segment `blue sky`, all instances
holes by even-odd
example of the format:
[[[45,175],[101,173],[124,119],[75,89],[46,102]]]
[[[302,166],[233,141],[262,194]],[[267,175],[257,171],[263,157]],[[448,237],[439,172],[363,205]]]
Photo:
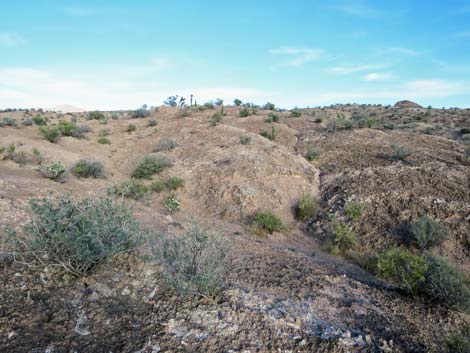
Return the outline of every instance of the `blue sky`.
[[[0,107],[52,107],[63,104],[70,104],[88,109],[121,109],[134,108],[143,104],[160,105],[167,96],[175,94],[189,96],[192,92],[201,103],[219,97],[230,103],[236,98],[261,104],[270,101],[281,107],[310,106],[352,102],[390,104],[402,99],[409,99],[424,105],[470,107],[470,1],[371,1],[361,0],[315,1],[311,0],[205,1],[29,1],[2,2],[0,14]]]

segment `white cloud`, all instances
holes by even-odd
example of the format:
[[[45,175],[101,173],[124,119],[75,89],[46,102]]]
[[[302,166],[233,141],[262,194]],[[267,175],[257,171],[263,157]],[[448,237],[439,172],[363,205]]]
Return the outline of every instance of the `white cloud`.
[[[279,47],[281,48],[270,49],[269,52],[274,55],[285,56],[291,59],[286,62],[281,64],[275,65],[277,66],[300,67],[307,63],[320,58],[326,53],[323,49],[302,48],[294,47]]]
[[[366,75],[362,78],[366,81],[382,81],[389,80],[393,78],[393,75],[392,75],[388,73],[370,73]]]
[[[411,57],[419,56],[421,53],[415,50],[407,48],[399,47],[394,47],[387,49],[391,52],[392,52],[405,55],[408,56],[413,56]]]
[[[23,44],[27,41],[21,36],[15,33],[6,32],[4,33],[0,33],[0,46],[13,47]]]
[[[334,74],[343,75],[359,72],[374,70],[386,68],[391,67],[389,66],[391,65],[383,63],[385,64],[369,64],[350,66],[339,66],[327,69],[327,72]]]

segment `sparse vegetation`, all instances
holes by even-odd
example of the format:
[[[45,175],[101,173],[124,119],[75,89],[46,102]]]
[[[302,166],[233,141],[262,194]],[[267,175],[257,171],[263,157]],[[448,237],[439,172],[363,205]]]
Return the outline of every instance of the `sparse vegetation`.
[[[272,102],[267,102],[263,107],[263,109],[268,110],[274,110],[275,108],[275,104],[271,103]]]
[[[280,117],[279,115],[274,113],[270,113],[268,116],[268,119],[267,117],[266,122],[273,123],[273,122],[278,123],[280,121]]]
[[[110,134],[110,130],[108,129],[101,129],[99,132],[99,136],[101,137],[105,136],[109,136]]]
[[[110,194],[115,195],[119,197],[128,198],[136,200],[142,199],[148,192],[149,188],[139,180],[131,179],[114,186],[109,190]]]
[[[291,117],[296,118],[301,117],[302,113],[299,109],[296,108],[290,111],[290,113]]]
[[[326,245],[328,251],[335,255],[343,254],[341,255],[347,255],[350,251],[355,249],[357,245],[357,237],[355,233],[346,224],[335,217],[332,217],[331,221],[331,225],[330,234]]]
[[[246,145],[250,143],[251,141],[251,137],[247,135],[241,135],[239,138],[240,142],[242,145]]]
[[[171,162],[167,157],[159,155],[147,155],[141,160],[136,168],[132,174],[132,177],[139,179],[148,179],[153,175],[161,172],[165,169],[171,167]]]
[[[153,118],[150,118],[148,121],[148,125],[149,127],[153,127],[157,125],[157,120]]]
[[[344,212],[345,216],[349,218],[351,221],[355,222],[359,220],[362,215],[363,210],[363,206],[359,203],[354,201],[347,202],[344,208]]]
[[[42,136],[48,141],[52,143],[57,143],[61,136],[61,133],[59,127],[55,126],[42,126],[39,131]]]
[[[159,140],[153,151],[155,152],[168,151],[173,149],[177,147],[177,142],[172,139],[167,138],[163,138]]]
[[[82,159],[75,163],[71,170],[74,175],[80,177],[87,178],[94,177],[92,178],[102,177],[104,174],[104,168],[101,162],[93,160]]]
[[[296,206],[296,217],[300,220],[305,221],[310,219],[315,216],[315,215],[318,211],[319,207],[319,204],[318,199],[310,195],[302,195],[299,200]]]
[[[309,162],[314,161],[319,155],[320,154],[318,150],[315,149],[310,146],[307,147],[307,152],[306,157]]]
[[[100,144],[111,144],[111,142],[107,137],[103,136],[102,136],[98,138],[97,141]]]
[[[271,131],[269,132],[265,130],[261,131],[260,134],[262,136],[272,141],[276,140],[277,134],[277,130],[274,125],[271,125]]]
[[[149,116],[150,115],[150,111],[149,111],[147,106],[145,105],[144,105],[138,109],[134,110],[131,114],[131,118],[135,118],[133,119],[140,118],[144,118]]]
[[[56,200],[44,199],[33,200],[30,204],[35,218],[24,228],[25,238],[20,240],[14,240],[12,248],[16,256],[38,259],[45,266],[59,266],[77,276],[86,274],[115,255],[119,253],[132,251],[143,238],[143,234],[131,213],[125,206],[110,199],[98,199],[87,198],[80,201],[76,201],[68,197],[62,197]]]
[[[91,111],[93,112],[88,112],[86,116],[85,115],[86,120],[102,120],[106,118],[104,114],[102,112],[96,111]]]
[[[254,223],[259,227],[269,233],[273,233],[273,232],[282,230],[283,228],[283,224],[281,219],[272,213],[267,211],[268,212],[259,212],[255,215],[254,219]]]
[[[211,116],[210,120],[211,126],[215,126],[222,122],[223,118],[223,114],[220,112],[216,112]]]
[[[407,147],[403,145],[397,144],[393,144],[391,145],[392,153],[390,157],[390,160],[395,161],[404,161],[412,154],[411,150]]]
[[[240,114],[239,112],[240,117],[247,117],[251,115],[251,112],[249,108],[245,106],[246,107],[244,107],[240,109]]]
[[[441,226],[438,222],[429,217],[425,216],[421,217],[411,224],[408,242],[410,243],[419,249],[430,249],[430,248],[440,244],[442,242],[447,238],[448,234],[447,230]]]
[[[184,179],[177,177],[169,177],[169,178],[165,180],[164,184],[167,189],[170,190],[175,190],[179,188],[184,186]]]
[[[133,132],[137,130],[136,126],[132,124],[129,124],[126,129],[127,132]]]
[[[45,119],[41,116],[40,115],[36,115],[32,117],[32,121],[33,121],[35,125],[39,126],[43,126],[47,125],[47,123]]]
[[[177,292],[183,295],[193,295],[214,298],[223,289],[226,276],[228,272],[228,263],[227,258],[229,246],[224,236],[219,233],[210,233],[205,229],[198,225],[193,224],[189,230],[178,236],[171,236],[167,235],[163,237],[158,256],[164,267],[165,278],[170,285],[174,287]]]
[[[153,191],[158,192],[162,192],[165,188],[165,184],[161,181],[155,181],[150,184],[150,189]]]

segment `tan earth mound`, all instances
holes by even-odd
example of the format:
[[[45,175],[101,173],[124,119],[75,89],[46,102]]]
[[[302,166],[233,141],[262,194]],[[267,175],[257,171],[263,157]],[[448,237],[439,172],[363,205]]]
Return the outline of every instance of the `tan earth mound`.
[[[423,107],[418,104],[408,100],[402,100],[404,101],[400,101],[396,103],[395,102],[394,108],[421,108]]]

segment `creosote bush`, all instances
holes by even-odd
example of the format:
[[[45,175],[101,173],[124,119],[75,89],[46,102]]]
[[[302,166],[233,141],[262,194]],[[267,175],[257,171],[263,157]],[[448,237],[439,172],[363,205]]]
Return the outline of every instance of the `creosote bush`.
[[[296,206],[295,213],[296,213],[296,217],[300,220],[305,221],[313,217],[317,212],[319,208],[319,204],[318,199],[310,195],[303,195],[299,200]]]
[[[327,250],[334,255],[345,254],[356,248],[357,244],[357,237],[355,233],[348,227],[348,225],[334,217],[332,217],[331,222],[331,228],[329,238],[327,241]]]
[[[86,274],[116,254],[131,251],[143,238],[143,234],[131,213],[124,205],[107,198],[88,198],[78,201],[72,199],[68,197],[62,197],[55,200],[43,199],[34,200],[30,203],[34,218],[24,229],[24,233],[28,235],[20,242],[16,242],[14,247],[16,255],[23,256],[32,255],[45,265],[59,265],[72,274],[79,276]]]
[[[48,141],[52,143],[57,143],[61,136],[61,132],[58,126],[41,126],[39,131],[42,136]]]
[[[447,230],[441,226],[438,222],[429,217],[425,216],[418,219],[412,223],[410,229],[408,242],[410,243],[419,249],[429,249],[440,244],[447,238],[448,234]]]
[[[283,229],[283,225],[282,221],[279,217],[268,211],[266,212],[259,212],[255,215],[254,219],[254,223],[259,227],[269,233],[273,233],[273,232],[282,230]]]
[[[74,175],[80,177],[88,178],[93,177],[93,178],[102,177],[104,173],[104,168],[102,163],[98,161],[82,159],[75,163],[71,170]]]
[[[170,161],[167,157],[160,155],[147,155],[141,160],[137,166],[131,176],[138,179],[149,179],[153,175],[159,173],[168,168],[172,165]]]
[[[131,179],[120,183],[116,185],[109,190],[109,194],[118,196],[119,197],[128,198],[136,200],[142,199],[146,195],[149,190],[149,188],[139,180]]]
[[[164,275],[167,282],[170,285],[179,293],[186,296],[191,295],[215,298],[220,292],[224,288],[226,276],[228,272],[228,261],[227,257],[229,249],[228,243],[223,234],[210,232],[198,225],[193,224],[189,230],[180,235],[176,236],[164,235],[159,248],[157,251],[157,255],[164,268]]]

